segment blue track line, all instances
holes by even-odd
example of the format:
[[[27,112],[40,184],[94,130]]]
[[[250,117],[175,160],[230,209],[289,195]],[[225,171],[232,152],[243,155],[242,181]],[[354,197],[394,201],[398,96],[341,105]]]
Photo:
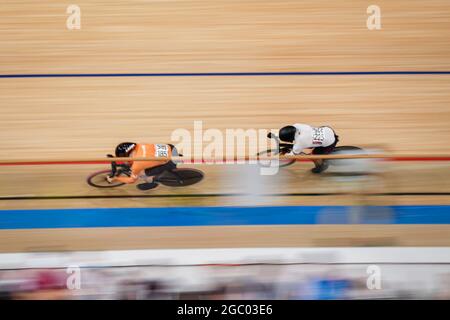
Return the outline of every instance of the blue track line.
[[[341,76],[364,75],[450,75],[450,71],[355,71],[329,72],[325,71],[323,72],[222,72],[200,73],[79,73],[47,74],[0,74],[0,78],[58,78],[91,77],[214,77],[255,76]]]
[[[84,228],[107,227],[165,227],[188,226],[224,226],[247,225],[302,225],[325,224],[348,224],[352,223],[363,224],[450,224],[450,206],[374,206],[366,207],[344,206],[270,206],[248,207],[192,207],[140,208],[97,208],[75,209],[42,209],[20,210],[0,210],[0,229],[30,229],[53,228]],[[359,217],[357,221],[353,220],[357,211]]]

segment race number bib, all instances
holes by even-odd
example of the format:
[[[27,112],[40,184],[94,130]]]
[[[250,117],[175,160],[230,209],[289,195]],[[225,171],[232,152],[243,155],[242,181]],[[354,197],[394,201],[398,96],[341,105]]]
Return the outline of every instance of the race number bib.
[[[156,144],[155,147],[155,157],[168,157],[169,153],[169,146],[165,144]]]
[[[324,128],[314,128],[313,131],[313,144],[323,144],[324,138]]]

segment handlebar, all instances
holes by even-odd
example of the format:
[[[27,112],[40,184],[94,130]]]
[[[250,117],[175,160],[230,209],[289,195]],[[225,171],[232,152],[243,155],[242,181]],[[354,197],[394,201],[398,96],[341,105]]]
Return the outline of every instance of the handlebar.
[[[130,167],[128,165],[124,164],[118,164],[114,161],[112,161],[111,164],[111,177],[119,176],[119,175],[123,173],[129,176],[130,171]],[[110,158],[114,158],[114,156],[110,154],[107,154],[107,157]],[[126,169],[124,170],[120,170],[122,168]],[[119,170],[118,169],[119,167]]]
[[[277,142],[279,147],[292,147],[293,145],[293,143],[291,143],[281,142],[281,141],[277,135],[272,133],[273,132],[269,132],[267,135],[267,138],[271,139],[275,139]]]
[[[280,141],[279,137],[271,132],[270,131],[267,135],[267,138],[271,139],[275,139],[277,143],[277,146],[281,153],[288,153],[292,150],[293,146],[293,143],[285,143]]]
[[[110,177],[114,177],[116,175],[117,171],[117,163],[113,161],[111,163],[111,173]],[[110,154],[105,155],[109,158],[113,158],[114,156],[111,154]]]

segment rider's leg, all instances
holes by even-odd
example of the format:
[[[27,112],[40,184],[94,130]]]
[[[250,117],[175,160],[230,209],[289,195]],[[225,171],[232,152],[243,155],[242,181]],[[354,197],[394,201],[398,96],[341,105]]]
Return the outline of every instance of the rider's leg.
[[[146,190],[154,188],[159,185],[157,182],[154,182],[156,176],[160,175],[166,171],[170,171],[176,168],[176,164],[171,161],[167,162],[167,163],[146,169],[145,172],[146,177],[147,175],[146,182],[138,185],[136,186],[141,190]]]
[[[326,160],[320,159],[316,159],[318,160],[313,160],[315,167],[312,169],[310,170],[314,173],[320,173],[327,169],[328,168],[328,164]],[[316,154],[318,154],[317,152]]]
[[[324,162],[323,159],[316,159],[314,160],[313,161],[315,166],[316,167],[311,170],[315,173],[319,173],[316,171],[319,171],[322,166]],[[313,155],[321,155],[325,154],[325,148],[323,147],[317,147],[313,149],[311,153]]]
[[[329,165],[327,161],[325,160],[314,160],[315,167],[312,169],[311,170],[312,172],[316,174],[320,173],[324,171],[328,168]]]
[[[313,149],[312,154],[315,155],[325,155],[329,154],[333,152],[339,140],[337,135],[335,135],[335,140],[333,144],[329,146],[325,147],[318,147]],[[315,166],[311,171],[314,173],[320,173],[324,171],[328,168],[329,165],[327,160],[322,159],[318,159],[313,161],[315,165]]]
[[[315,159],[317,160],[313,160],[313,162],[315,166],[315,168],[318,168],[322,166],[323,162],[323,160],[321,159]]]
[[[157,176],[163,173],[163,172],[172,170],[176,168],[176,166],[172,161],[168,161],[168,162],[162,165],[154,166],[156,167],[147,168],[145,171],[146,176],[150,177],[155,176]]]
[[[167,172],[171,172],[169,173],[174,176],[178,182],[182,184],[182,179],[178,173],[177,173],[175,169],[177,168],[177,163],[173,161],[169,161],[165,166]]]
[[[159,185],[157,182],[154,182],[155,178],[156,177],[166,171],[172,172],[170,173],[174,174],[176,173],[172,171],[177,167],[176,160],[175,162],[171,160],[166,163],[165,164],[156,166],[145,170],[145,175],[147,176],[146,181],[147,182],[137,185],[137,187],[141,190],[148,190],[154,188]],[[169,144],[171,151],[172,156],[181,156],[183,155],[179,154],[177,149],[174,145],[170,144]]]
[[[165,165],[159,165],[154,167],[148,168],[145,171],[146,178],[145,181],[147,182],[136,185],[138,186],[136,187],[141,190],[147,190],[152,189],[158,186],[159,184],[155,182],[154,181],[155,176],[159,175],[165,171],[164,166]]]

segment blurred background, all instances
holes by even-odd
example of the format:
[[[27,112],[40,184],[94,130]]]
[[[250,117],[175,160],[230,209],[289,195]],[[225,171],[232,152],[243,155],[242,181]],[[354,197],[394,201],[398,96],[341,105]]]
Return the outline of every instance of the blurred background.
[[[0,10],[0,146],[4,151],[0,159],[11,163],[0,165],[0,296],[9,299],[233,299],[328,299],[449,298],[450,194],[450,108],[450,3],[444,0],[416,1],[278,1],[252,0],[98,1],[3,1]],[[320,176],[311,174],[312,162],[298,162],[271,176],[261,176],[258,164],[181,164],[204,171],[203,182],[184,188],[159,187],[144,193],[129,185],[114,189],[94,189],[85,182],[89,174],[109,167],[105,164],[79,164],[76,159],[105,157],[119,142],[172,143],[172,133],[179,128],[193,132],[194,121],[202,121],[204,129],[276,129],[296,122],[332,126],[340,138],[340,144],[358,146],[372,152],[388,154],[387,159],[343,161]],[[380,266],[382,289],[369,289],[366,269],[370,265]],[[68,265],[81,267],[81,289],[67,289]],[[369,5],[379,6],[381,29],[368,30]],[[182,152],[197,158],[206,145]],[[286,250],[299,250],[297,255],[285,258]],[[60,159],[74,162],[59,164]]]

